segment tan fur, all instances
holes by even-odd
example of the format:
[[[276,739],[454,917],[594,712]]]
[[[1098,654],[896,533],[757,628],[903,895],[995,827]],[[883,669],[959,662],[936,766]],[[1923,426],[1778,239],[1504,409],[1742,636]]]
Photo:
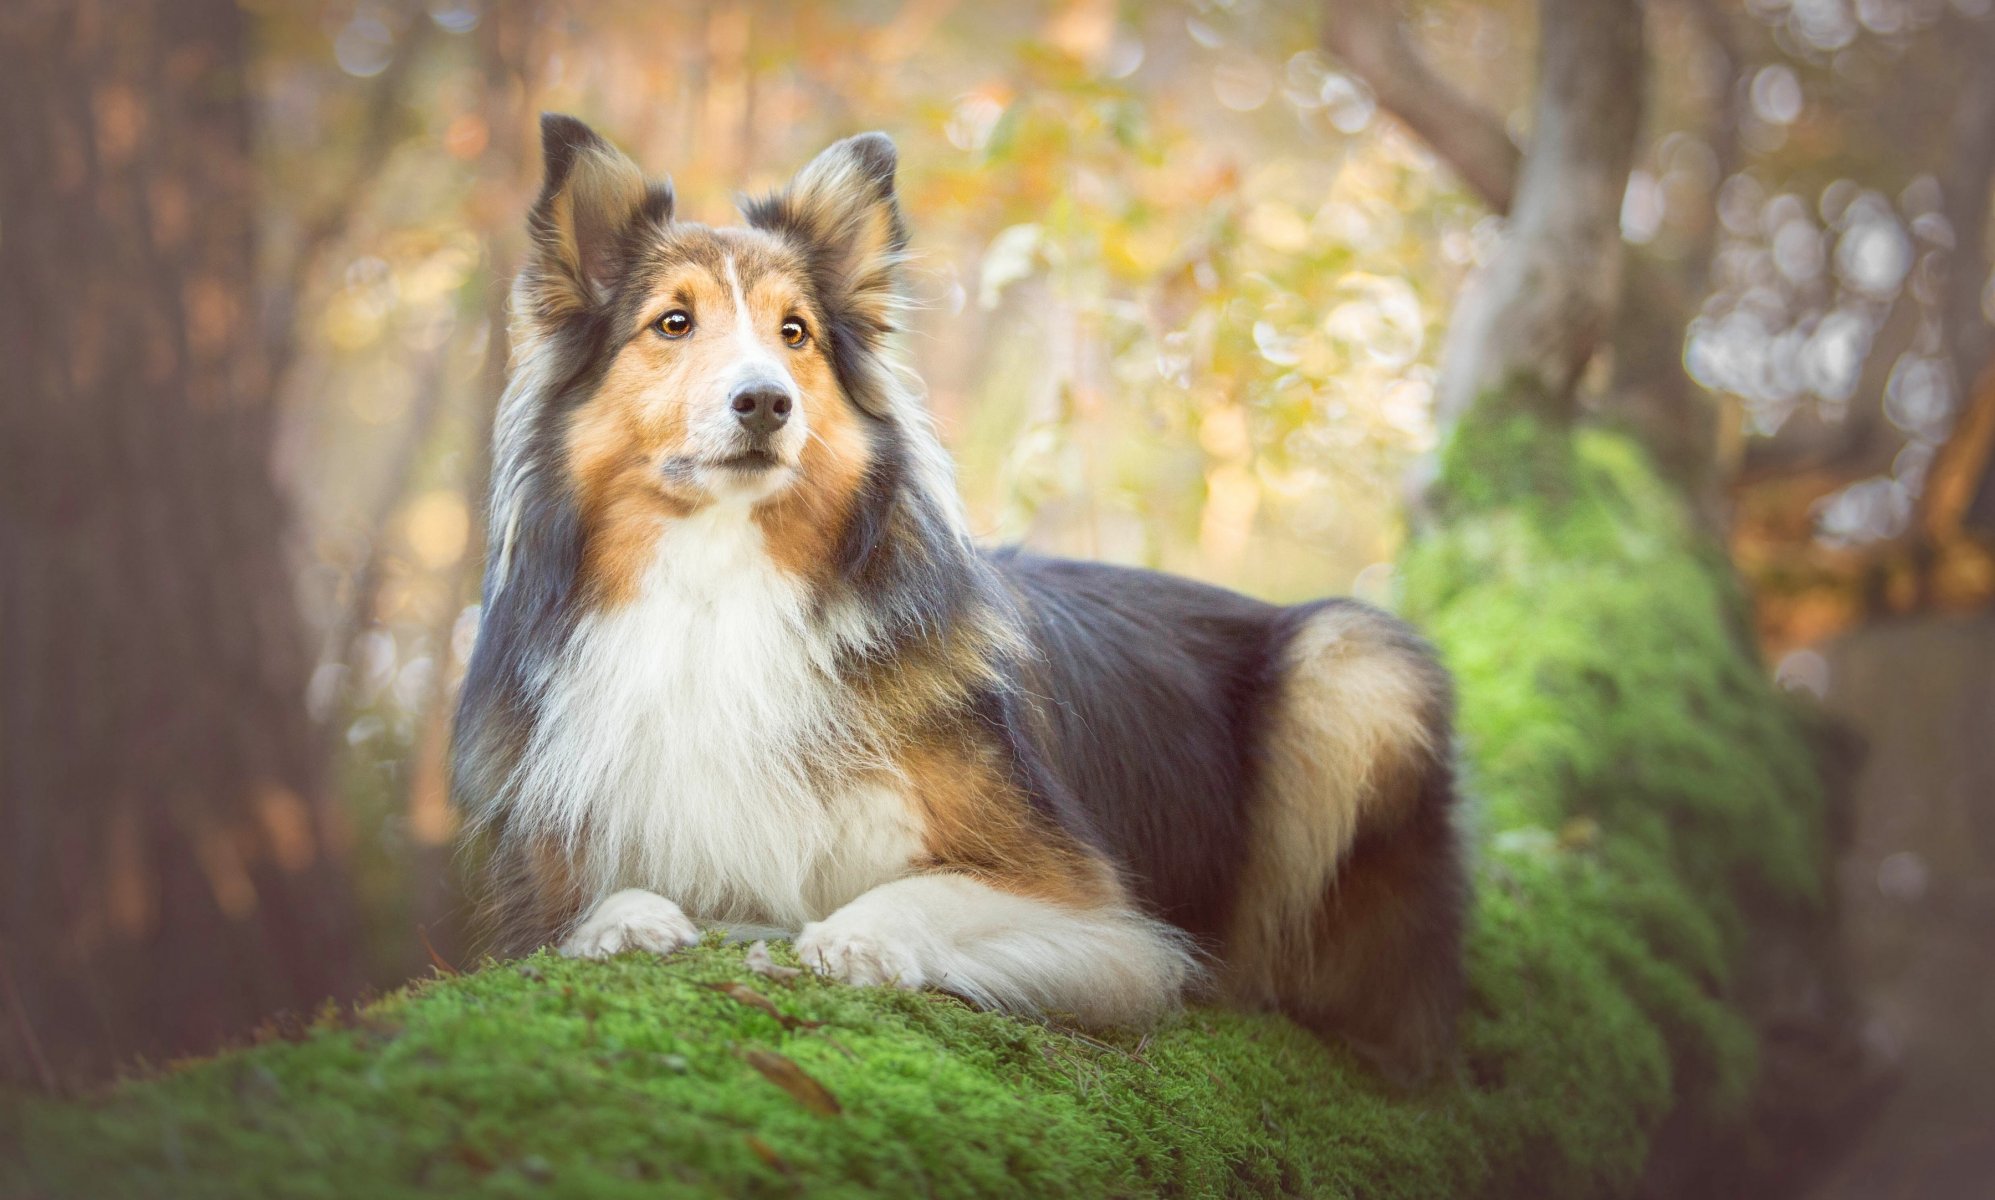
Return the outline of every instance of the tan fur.
[[[481,922],[490,942],[484,949],[499,953],[522,953],[544,944],[580,916],[586,900],[574,851],[552,837],[539,836],[527,839],[499,841],[488,867],[496,884],[481,895]]]
[[[960,738],[944,743],[916,745],[903,752],[901,766],[923,826],[924,844],[934,867],[965,874],[999,890],[1075,908],[1124,907],[1128,902],[1111,868],[1037,815],[1006,777],[993,749],[976,739]]]
[[[583,564],[584,585],[595,604],[608,607],[633,600],[636,583],[649,560],[662,521],[691,514],[699,505],[698,498],[675,491],[657,466],[657,447],[676,445],[684,425],[683,412],[675,406],[656,411],[642,401],[650,365],[643,351],[628,351],[620,357],[599,393],[577,411],[570,425],[568,443],[570,467],[587,536]]]
[[[1419,765],[1437,750],[1427,742],[1433,686],[1427,667],[1394,640],[1384,618],[1360,608],[1332,608],[1313,616],[1290,646],[1282,692],[1265,737],[1267,753],[1249,841],[1251,848],[1227,945],[1225,987],[1244,1003],[1265,1004],[1310,994],[1322,952],[1324,907],[1361,827],[1389,826],[1412,806]]]
[[[882,728],[914,732],[901,740],[914,741],[935,736],[933,732],[953,712],[960,712],[979,689],[1007,687],[1005,677],[993,666],[1006,655],[1024,653],[1014,628],[1002,623],[965,621],[953,637],[905,646],[889,661],[853,671],[848,681],[867,712],[874,714]]]

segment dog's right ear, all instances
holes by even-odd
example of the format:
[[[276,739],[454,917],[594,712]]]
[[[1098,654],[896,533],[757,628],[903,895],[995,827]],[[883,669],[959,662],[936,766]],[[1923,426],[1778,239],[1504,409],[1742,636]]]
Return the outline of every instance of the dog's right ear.
[[[595,308],[609,300],[623,272],[635,232],[646,225],[662,226],[671,220],[673,201],[670,183],[648,184],[637,165],[578,119],[550,112],[540,118],[545,170],[543,189],[530,213],[528,223],[532,244],[525,278],[534,307],[543,318],[554,320]]]

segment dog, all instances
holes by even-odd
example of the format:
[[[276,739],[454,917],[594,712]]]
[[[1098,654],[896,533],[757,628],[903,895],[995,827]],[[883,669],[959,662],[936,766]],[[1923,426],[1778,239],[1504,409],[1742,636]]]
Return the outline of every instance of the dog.
[[[575,118],[543,117],[545,184],[529,215],[530,249],[513,291],[512,364],[496,418],[484,609],[455,724],[453,791],[481,857],[481,908],[501,953],[555,943],[568,956],[677,951],[712,926],[780,930],[810,968],[851,984],[944,989],[982,1007],[1109,1026],[1151,1022],[1192,994],[1284,1013],[1401,1076],[1422,1076],[1447,1054],[1463,987],[1461,941],[1468,891],[1456,810],[1450,679],[1422,640],[1392,616],[1347,599],[1281,607],[1179,577],[974,545],[916,381],[895,355],[908,234],[895,192],[896,147],[877,132],[836,142],[778,192],[743,203],[744,227],[710,227],[674,219],[672,192]]]

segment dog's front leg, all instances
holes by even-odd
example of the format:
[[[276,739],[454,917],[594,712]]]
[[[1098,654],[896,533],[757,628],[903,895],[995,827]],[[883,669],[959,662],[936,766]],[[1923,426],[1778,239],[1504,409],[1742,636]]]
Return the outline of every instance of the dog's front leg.
[[[627,949],[641,949],[664,955],[699,942],[700,931],[676,904],[655,893],[636,888],[616,892],[600,901],[561,943],[558,952],[567,957],[604,959]]]
[[[806,926],[795,943],[801,960],[819,972],[853,984],[941,988],[983,1006],[1025,1013],[1060,1012],[1095,1025],[1141,1023],[1173,1008],[1195,970],[1183,935],[1167,925],[1124,908],[1108,906],[1076,907],[1004,891],[964,874],[941,872],[908,877],[876,887],[824,919]]]

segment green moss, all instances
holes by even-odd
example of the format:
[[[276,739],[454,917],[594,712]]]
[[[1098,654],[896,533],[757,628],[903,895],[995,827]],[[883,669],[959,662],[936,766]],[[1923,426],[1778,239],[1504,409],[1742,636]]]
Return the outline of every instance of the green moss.
[[[1755,1072],[1754,1033],[1730,992],[1747,894],[1809,904],[1820,884],[1815,786],[1803,738],[1745,646],[1728,575],[1630,445],[1601,434],[1570,441],[1515,417],[1482,431],[1448,463],[1446,526],[1411,549],[1403,566],[1406,608],[1435,638],[1461,679],[1463,735],[1480,804],[1480,896],[1469,942],[1472,988],[1458,1077],[1417,1096],[1393,1096],[1345,1056],[1280,1020],[1197,1008],[1153,1034],[1101,1040],[971,1010],[947,997],[767,980],[746,972],[739,949],[710,945],[674,958],[576,964],[545,956],[424,983],[307,1034],[176,1068],[84,1101],[0,1100],[0,1193],[58,1196],[493,1195],[1052,1195],[1601,1196],[1632,1190],[1656,1129],[1676,1113],[1709,1130],[1740,1120]],[[749,1062],[756,1050],[783,1056],[837,1099],[840,1113],[821,1116]],[[766,996],[789,1022],[710,986],[730,980]]]

